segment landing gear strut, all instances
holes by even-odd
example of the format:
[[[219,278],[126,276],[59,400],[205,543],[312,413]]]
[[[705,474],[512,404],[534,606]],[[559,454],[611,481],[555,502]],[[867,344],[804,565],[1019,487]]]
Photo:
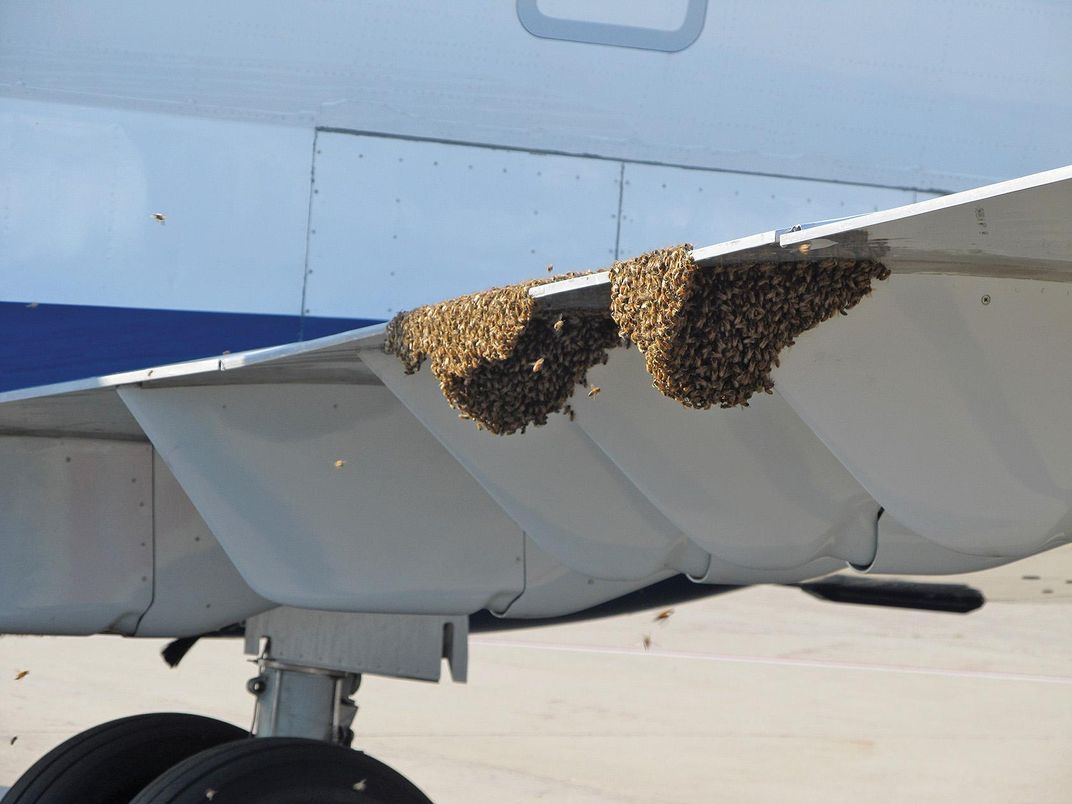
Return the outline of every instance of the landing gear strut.
[[[352,698],[360,685],[361,675],[302,666],[269,659],[261,659],[259,663],[260,674],[247,682],[247,688],[257,699],[253,731],[255,737],[284,736],[302,737],[345,746],[351,746],[354,734],[350,727],[358,709]]]

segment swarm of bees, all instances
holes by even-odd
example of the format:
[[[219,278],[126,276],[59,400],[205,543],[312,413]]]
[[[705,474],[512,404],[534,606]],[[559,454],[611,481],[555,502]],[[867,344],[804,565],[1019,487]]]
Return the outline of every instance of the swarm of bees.
[[[879,262],[833,257],[810,261],[727,266],[699,266],[691,259],[691,245],[681,245],[615,264],[611,270],[611,314],[621,329],[621,334],[641,348],[655,388],[690,408],[747,406],[748,399],[757,392],[771,393],[774,385],[771,375],[782,349],[793,344],[797,336],[839,312],[844,314],[870,292],[872,279],[885,280],[890,272]]]
[[[692,247],[686,243],[613,264],[610,311],[568,310],[551,320],[538,314],[530,288],[580,274],[533,280],[399,313],[388,325],[384,350],[398,356],[408,373],[416,372],[427,359],[449,403],[479,427],[500,435],[522,432],[530,425],[543,425],[554,411],[574,415],[568,403],[577,385],[586,385],[588,369],[607,360],[607,349],[634,342],[642,351],[655,388],[690,408],[746,406],[753,393],[773,391],[772,369],[779,364],[778,354],[802,333],[838,313],[845,314],[871,291],[872,280],[886,280],[890,272],[880,261],[835,255],[809,261],[726,266],[698,266],[691,257]],[[594,386],[588,396],[600,393]]]
[[[588,369],[607,360],[607,350],[619,344],[618,327],[604,312],[568,311],[552,318],[536,315],[536,303],[527,293],[531,287],[551,280],[545,279],[499,288],[400,313],[388,324],[384,349],[400,358],[408,374],[418,370],[427,358],[448,402],[479,427],[500,435],[522,432],[529,426],[545,424],[550,414],[560,412],[573,416],[567,403],[577,386],[585,384]]]

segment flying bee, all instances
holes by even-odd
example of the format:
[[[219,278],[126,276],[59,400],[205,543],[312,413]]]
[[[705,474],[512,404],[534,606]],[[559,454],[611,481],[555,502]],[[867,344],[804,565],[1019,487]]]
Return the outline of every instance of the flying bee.
[[[644,650],[649,650],[652,645],[652,637],[648,634],[644,634],[642,638],[642,642]]]
[[[655,617],[653,621],[655,622],[664,621],[668,620],[675,612],[675,608],[669,608],[659,612]]]
[[[15,673],[15,680],[18,681],[23,679],[29,674],[29,670],[20,670]]]
[[[593,385],[588,393],[588,397],[593,397],[599,394],[602,389],[598,386]]]
[[[537,372],[541,371],[545,361],[545,357],[541,357],[532,364],[532,371]]]
[[[343,459],[338,459],[334,461],[334,467],[337,469],[341,469],[346,465],[346,461]]]
[[[166,221],[166,217],[164,213],[159,212],[155,212],[151,214],[152,219],[163,225]]]

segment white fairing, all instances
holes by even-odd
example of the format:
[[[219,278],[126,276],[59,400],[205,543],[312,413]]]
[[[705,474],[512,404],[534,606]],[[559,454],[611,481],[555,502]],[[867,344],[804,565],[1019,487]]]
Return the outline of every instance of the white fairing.
[[[308,385],[296,384],[149,389],[124,388],[120,394],[254,589],[275,601],[314,608],[421,613],[466,613],[486,607],[503,608],[524,589],[522,534],[381,385]]]
[[[530,436],[474,439],[473,428],[446,405],[431,373],[403,376],[396,358],[369,350],[362,358],[446,446],[541,548],[581,572],[609,579],[634,579],[670,568],[704,578],[712,557],[749,569],[792,570],[824,555],[867,564],[874,550],[874,524],[879,507],[778,398],[758,400],[753,410],[706,413],[685,410],[653,389],[636,350],[614,352],[608,365],[592,371],[592,384],[602,387],[599,396],[575,401],[576,421],[557,416]],[[712,582],[736,583],[735,575],[724,573],[708,578]]]
[[[646,497],[639,493],[632,481],[594,441],[587,437],[581,425],[558,415],[528,438],[473,438],[473,424],[462,420],[444,401],[434,377],[427,371],[411,377],[400,373],[397,358],[370,350],[362,357],[393,392],[450,451],[458,461],[541,548],[580,572],[608,579],[625,580],[649,576],[669,566],[702,573],[704,566],[680,566],[686,536]]]
[[[895,519],[941,545],[980,556],[1011,557],[1037,551],[1072,534],[1072,429],[1067,422],[1072,391],[1072,284],[986,277],[893,276],[856,314],[837,318],[809,333],[785,355],[778,377],[778,390],[838,458]]]
[[[612,362],[591,372],[591,382],[602,389],[598,397],[577,406],[579,425],[677,526],[719,561],[762,570],[790,570],[823,555],[858,563],[870,557],[877,503],[819,442],[779,395],[757,397],[748,407],[699,416],[653,389],[639,352],[633,349],[612,355]]]

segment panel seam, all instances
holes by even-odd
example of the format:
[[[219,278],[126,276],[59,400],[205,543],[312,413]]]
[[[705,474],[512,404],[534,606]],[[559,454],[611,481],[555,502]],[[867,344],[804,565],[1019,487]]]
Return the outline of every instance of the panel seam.
[[[632,159],[580,151],[576,152],[554,149],[507,145],[430,136],[408,135],[378,131],[329,126],[319,126],[314,130],[319,132],[371,137],[403,141],[442,144],[539,155],[569,157],[647,166],[674,168],[713,173],[806,181],[837,185],[862,187],[939,195],[947,195],[957,191],[942,188],[825,178],[813,176],[785,173],[734,169],[658,160]]]
[[[624,177],[625,165],[624,161],[620,163],[619,182],[618,207],[617,212],[617,222],[614,251],[614,261],[619,260],[623,209],[624,187],[625,181]]]
[[[155,602],[157,578],[157,563],[156,559],[157,545],[156,498],[155,488],[156,484],[156,448],[149,444],[149,476],[150,538],[149,542],[150,554],[149,576],[150,580],[150,599],[148,604],[138,617],[133,630],[132,635],[136,636],[140,630],[142,622],[152,608]]]
[[[308,311],[306,307],[307,298],[311,243],[314,198],[315,194],[316,172],[316,158],[320,129],[316,127],[312,143],[309,194],[308,199],[305,248],[302,275],[302,285],[299,315],[298,341],[304,341],[304,332],[305,318]]]

